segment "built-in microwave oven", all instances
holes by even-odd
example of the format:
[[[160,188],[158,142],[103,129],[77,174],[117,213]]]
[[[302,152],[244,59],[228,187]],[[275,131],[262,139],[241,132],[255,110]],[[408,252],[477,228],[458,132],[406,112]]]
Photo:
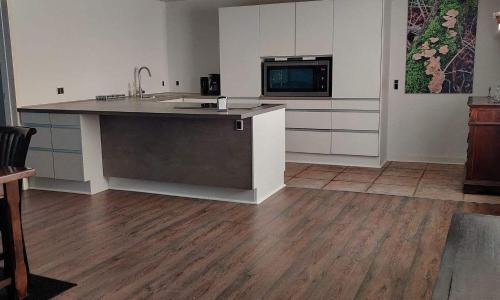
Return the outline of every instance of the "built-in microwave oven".
[[[332,57],[304,58],[298,58],[274,58],[264,59],[262,63],[262,96],[281,97],[331,97],[332,93],[332,82],[331,78],[332,70]]]

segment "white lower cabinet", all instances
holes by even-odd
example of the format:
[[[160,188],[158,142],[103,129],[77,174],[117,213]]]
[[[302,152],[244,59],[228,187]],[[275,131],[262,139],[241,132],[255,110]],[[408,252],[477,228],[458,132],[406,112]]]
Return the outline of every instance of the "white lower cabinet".
[[[54,126],[63,126],[80,127],[80,115],[76,114],[63,114],[51,113],[50,116],[51,124]]]
[[[330,154],[331,140],[331,132],[327,131],[317,131],[295,130],[286,130],[286,151],[290,152],[307,153],[326,154]]]
[[[27,167],[35,169],[37,177],[54,178],[54,164],[52,151],[51,149],[47,150],[42,150],[30,148],[28,152],[26,160],[26,165]]]
[[[377,112],[333,112],[332,118],[333,120],[333,129],[350,130],[370,130],[379,131],[379,113]]]
[[[57,179],[69,180],[78,181],[84,181],[83,160],[82,155],[78,153],[53,152],[54,172],[54,178]]]
[[[50,127],[39,127],[31,126],[27,126],[35,128],[37,132],[37,133],[31,137],[30,147],[37,148],[43,148],[48,149],[52,148],[51,129]]]
[[[332,137],[331,144],[332,154],[350,155],[369,156],[379,156],[379,134],[375,132],[333,132]]]
[[[82,139],[80,119],[80,115],[72,114],[29,113],[21,113],[21,118],[23,125],[36,128],[37,132],[32,139],[28,153],[26,163],[27,166],[35,169],[36,173],[36,177],[40,177],[76,181],[86,181],[83,164],[82,145]]]
[[[295,111],[287,110],[286,113],[286,128],[296,128],[319,129],[332,129],[332,115],[330,111],[322,112],[299,111]]]
[[[368,110],[379,111],[380,109],[380,100],[378,99],[359,99],[355,100],[349,99],[336,99],[332,101],[332,109],[337,110]]]
[[[52,128],[52,145],[53,149],[59,149],[73,151],[81,151],[82,147],[81,143],[81,133],[79,128]]]

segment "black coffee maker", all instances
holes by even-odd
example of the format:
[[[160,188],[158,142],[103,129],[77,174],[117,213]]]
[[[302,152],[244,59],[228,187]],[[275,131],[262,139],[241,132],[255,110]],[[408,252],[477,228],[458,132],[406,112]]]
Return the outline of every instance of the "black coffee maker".
[[[221,89],[220,74],[209,74],[209,76],[207,77],[201,77],[200,80],[200,89],[201,95],[219,96],[221,93]]]

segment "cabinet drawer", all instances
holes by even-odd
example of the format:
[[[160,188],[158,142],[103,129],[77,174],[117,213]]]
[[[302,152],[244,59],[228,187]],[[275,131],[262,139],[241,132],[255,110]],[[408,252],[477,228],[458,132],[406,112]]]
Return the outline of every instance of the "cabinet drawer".
[[[53,152],[54,162],[54,177],[57,179],[79,181],[84,181],[83,163],[83,159],[81,154],[70,153],[58,152]]]
[[[379,130],[379,113],[357,112],[334,112],[332,117],[333,121],[333,129],[358,130]]]
[[[80,115],[76,114],[56,114],[52,113],[50,114],[51,124],[54,126],[63,126],[80,127]]]
[[[375,99],[377,100],[333,100],[332,103],[332,107],[333,109],[352,110],[377,110],[377,112],[380,108],[380,103],[379,99]]]
[[[81,151],[81,134],[80,129],[74,128],[52,128],[52,145],[53,149],[60,150]]]
[[[282,99],[284,100],[278,99],[263,99],[260,101],[264,104],[285,104],[287,109],[313,109],[322,110],[320,109],[330,110],[332,107],[332,100],[292,100]]]
[[[33,135],[31,139],[30,146],[34,148],[39,148],[52,149],[51,131],[51,127],[34,127],[37,131],[38,132],[34,135]]]
[[[349,155],[372,156],[379,156],[379,137],[378,133],[366,133],[344,132],[333,132],[332,137],[332,153],[335,154]]]
[[[21,123],[24,124],[35,124],[46,125],[50,125],[50,118],[48,113],[38,113],[22,112],[20,113]]]
[[[319,129],[332,129],[332,118],[331,120],[332,113],[328,111],[322,112],[293,111],[288,110],[286,113],[286,128],[296,128]]]
[[[331,140],[331,132],[312,131],[286,130],[286,151],[290,152],[309,153],[326,154],[330,154]]]
[[[36,177],[54,178],[54,174],[53,155],[52,151],[48,151],[32,149],[29,149],[26,160],[26,165],[27,167],[35,169]]]
[[[472,109],[470,116],[470,120],[473,124],[474,122],[485,123],[489,123],[500,124],[500,110],[489,109],[485,110],[481,109]]]

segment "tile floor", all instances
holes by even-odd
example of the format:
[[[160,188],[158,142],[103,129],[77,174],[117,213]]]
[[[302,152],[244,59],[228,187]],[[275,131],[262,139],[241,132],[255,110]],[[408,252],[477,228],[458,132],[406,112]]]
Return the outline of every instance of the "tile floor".
[[[415,197],[435,199],[500,204],[500,196],[477,195],[463,194],[462,190],[464,175],[464,165],[399,162],[389,162],[382,168],[348,167],[344,166],[291,163],[286,163],[285,182],[289,187],[296,187],[357,192]]]

